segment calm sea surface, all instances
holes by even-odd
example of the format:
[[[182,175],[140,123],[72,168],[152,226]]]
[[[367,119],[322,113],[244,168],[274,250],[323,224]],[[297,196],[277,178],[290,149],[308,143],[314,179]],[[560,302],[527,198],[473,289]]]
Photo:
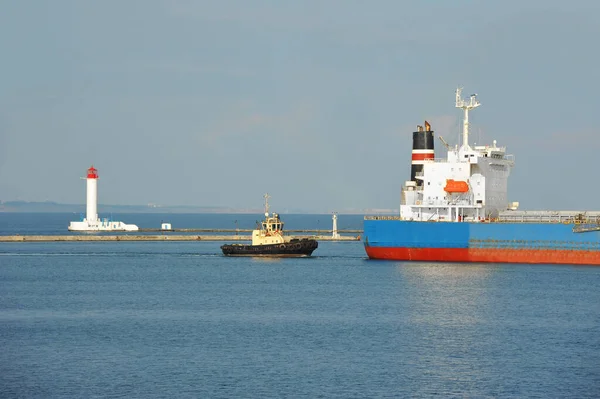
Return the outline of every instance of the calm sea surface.
[[[226,258],[221,255],[219,242],[145,242],[63,243],[0,243],[0,397],[81,398],[93,397],[194,398],[298,398],[468,397],[600,398],[600,271],[599,267],[407,263],[366,260],[361,242],[321,242],[311,259]],[[177,227],[233,227],[251,228],[257,217],[250,215],[124,215],[115,218],[144,227],[157,227],[162,219]],[[65,234],[71,214],[0,214],[0,234]],[[281,215],[289,228],[331,228],[331,215]],[[340,215],[340,228],[361,228],[361,217]]]

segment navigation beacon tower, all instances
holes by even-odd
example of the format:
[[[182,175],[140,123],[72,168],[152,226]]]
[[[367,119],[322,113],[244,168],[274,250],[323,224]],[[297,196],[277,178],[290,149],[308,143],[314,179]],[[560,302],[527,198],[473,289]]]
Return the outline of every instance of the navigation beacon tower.
[[[338,239],[340,238],[340,234],[338,232],[337,221],[338,219],[337,212],[333,212],[332,219],[332,238],[334,239]]]
[[[97,184],[98,176],[97,169],[92,166],[87,170],[86,185],[86,217],[79,221],[71,221],[68,227],[68,230],[73,231],[139,231],[138,225],[128,224],[118,221],[113,221],[107,218],[101,220],[98,216],[97,211]]]

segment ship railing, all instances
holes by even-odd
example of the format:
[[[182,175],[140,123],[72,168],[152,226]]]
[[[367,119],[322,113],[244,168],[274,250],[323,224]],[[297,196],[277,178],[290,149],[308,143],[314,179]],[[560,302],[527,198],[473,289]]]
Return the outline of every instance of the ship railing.
[[[587,215],[583,214],[573,215],[540,214],[526,215],[528,214],[521,214],[519,215],[501,215],[497,218],[493,219],[494,222],[508,222],[512,223],[516,222],[525,223],[553,223],[576,224],[600,224],[600,215]]]
[[[364,220],[401,220],[403,219],[399,216],[395,215],[373,215],[371,216],[364,216]]]
[[[428,162],[441,163],[448,162],[448,159],[446,158],[435,158],[433,159],[428,159],[424,160],[424,162]],[[416,176],[423,176],[423,172],[418,172],[417,171]]]
[[[595,228],[600,226],[600,212],[596,212],[578,213],[574,212],[540,213],[535,212],[529,213],[526,212],[511,214],[513,211],[506,213],[501,213],[498,217],[492,218],[486,218],[481,220],[482,222],[503,223],[556,223],[571,224],[585,228]],[[363,220],[404,220],[400,215],[365,215]],[[477,206],[461,206],[464,208],[474,208]]]

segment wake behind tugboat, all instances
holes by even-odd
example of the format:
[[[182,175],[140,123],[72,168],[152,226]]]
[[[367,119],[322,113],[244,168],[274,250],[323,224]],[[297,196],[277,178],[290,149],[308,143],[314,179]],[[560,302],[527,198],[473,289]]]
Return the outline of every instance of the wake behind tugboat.
[[[260,228],[253,230],[252,235],[252,244],[224,244],[221,248],[225,256],[251,256],[255,257],[259,256],[268,257],[307,257],[311,256],[313,251],[318,247],[318,243],[315,239],[305,238],[300,239],[296,238],[291,239],[284,236],[283,229],[284,224],[281,220],[279,215],[275,213],[269,214],[268,194],[265,194],[265,219],[261,224]]]

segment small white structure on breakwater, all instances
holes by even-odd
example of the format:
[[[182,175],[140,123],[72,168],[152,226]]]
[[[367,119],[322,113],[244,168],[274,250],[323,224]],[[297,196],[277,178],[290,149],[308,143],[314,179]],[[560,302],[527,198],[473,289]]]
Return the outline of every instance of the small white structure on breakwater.
[[[332,238],[334,239],[338,239],[340,238],[340,234],[338,233],[337,222],[338,216],[337,218],[337,213],[334,212],[332,218],[333,222],[332,231]]]
[[[113,221],[107,218],[101,219],[98,217],[97,210],[97,182],[98,176],[97,169],[92,166],[87,170],[87,185],[86,217],[79,221],[71,221],[68,227],[68,231],[139,231],[138,225],[128,224],[118,221]]]

